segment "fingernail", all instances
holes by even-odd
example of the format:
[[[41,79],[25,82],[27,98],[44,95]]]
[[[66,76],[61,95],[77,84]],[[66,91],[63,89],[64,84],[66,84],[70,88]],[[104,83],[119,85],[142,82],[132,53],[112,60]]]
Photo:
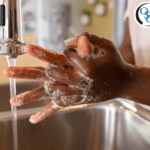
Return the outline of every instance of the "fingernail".
[[[14,102],[13,98],[12,100],[11,98],[10,103],[11,105],[16,106],[22,106],[23,104],[23,102],[22,101]]]
[[[32,115],[29,120],[31,123],[35,123],[37,121],[33,119],[34,115]]]
[[[22,106],[23,105],[22,101],[18,101],[20,102],[15,103],[15,106]]]
[[[15,97],[14,96],[11,100],[10,98],[10,104],[14,106],[20,106],[24,104],[24,97],[25,93],[23,93],[19,95]]]
[[[73,42],[76,38],[77,37],[74,37],[70,38],[64,41],[65,43],[69,43]]]
[[[16,106],[17,101],[16,100],[15,102],[13,97],[11,100],[10,98],[10,104],[14,106]]]
[[[11,98],[10,100],[10,104],[14,106],[15,104]]]
[[[40,113],[37,113],[37,114],[30,117],[29,121],[32,123],[34,123],[38,121],[42,116]]]

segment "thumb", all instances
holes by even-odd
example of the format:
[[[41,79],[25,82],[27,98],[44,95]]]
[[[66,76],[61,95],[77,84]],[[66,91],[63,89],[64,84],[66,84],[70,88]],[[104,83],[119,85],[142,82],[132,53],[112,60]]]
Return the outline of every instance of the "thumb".
[[[88,38],[90,37],[90,33],[86,32],[83,33],[77,37],[75,37],[68,39],[64,41],[66,46],[70,48],[78,48],[78,39],[79,41],[80,37],[85,36]]]
[[[76,37],[72,37],[74,38],[70,38],[64,41],[66,46],[70,48],[77,48],[78,46],[78,39],[80,38]]]
[[[81,39],[78,40],[78,52],[83,55],[86,56],[90,56],[92,54],[93,48],[91,41],[90,43],[87,37],[85,36],[83,36],[79,38]]]

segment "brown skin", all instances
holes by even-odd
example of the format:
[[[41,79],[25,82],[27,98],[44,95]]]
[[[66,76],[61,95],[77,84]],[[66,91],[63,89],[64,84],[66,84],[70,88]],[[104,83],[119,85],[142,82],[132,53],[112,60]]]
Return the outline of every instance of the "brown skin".
[[[122,96],[121,97],[129,99],[134,101],[138,103],[141,103],[146,105],[150,105],[150,91],[149,93],[150,85],[150,68],[140,67],[133,66],[128,64],[125,64],[128,66],[128,70],[131,74],[132,79],[130,83],[131,84],[129,84],[125,86],[123,86],[123,90],[122,91],[118,96],[118,97]]]
[[[124,37],[124,39],[119,49],[119,51],[121,54],[121,55],[125,62],[129,63],[130,64],[135,65],[134,53],[133,52],[131,39],[130,35],[129,24],[129,19],[127,19],[125,32]],[[142,101],[146,104],[150,103],[149,102],[149,94],[147,89],[149,89],[149,86],[146,86],[147,85],[149,84],[149,79],[146,79],[146,80],[145,84],[143,79],[141,83],[139,84],[143,85],[141,84],[146,85],[144,86],[143,87],[144,93],[146,92],[145,98],[146,96],[147,98],[148,99],[143,99],[142,98],[144,97],[140,95],[143,94],[142,88],[141,91],[140,90],[138,94],[136,94],[136,97],[138,98],[133,97],[135,94],[132,93],[130,96],[130,99],[138,99],[136,100],[140,99],[142,99],[136,102],[141,102]],[[138,109],[138,111],[141,110],[143,112],[147,111],[141,107],[141,106],[137,104],[139,103],[135,103],[135,105]],[[128,88],[128,92],[126,91],[124,95],[126,95],[126,93],[130,93],[132,90],[133,89],[129,89],[133,87],[133,88],[137,86],[135,85],[137,84],[133,85],[129,88]],[[148,75],[149,73],[149,68],[148,70],[143,68],[143,73],[146,72],[147,72]],[[127,96],[123,96],[126,98],[126,97],[128,98]],[[137,73],[138,75],[138,70]],[[141,75],[144,76],[146,75]],[[139,79],[140,80],[143,78]],[[147,81],[147,84],[146,83]],[[147,102],[144,102],[145,101]]]
[[[94,99],[98,98],[97,102],[104,101],[113,98],[114,98],[118,95],[116,93],[120,92],[120,88],[124,85],[129,83],[130,79],[130,75],[128,71],[128,69],[124,62],[113,43],[110,41],[106,39],[97,37],[98,36],[93,35],[89,35],[89,33],[85,33],[81,35],[86,36],[93,45],[93,49],[95,49],[97,54],[98,53],[99,53],[99,57],[93,60],[92,59],[88,61],[87,60],[80,57],[75,50],[71,49],[67,49],[64,53],[70,62],[77,71],[85,76],[91,78],[89,79],[93,79],[93,86],[88,93],[88,96],[90,96]],[[129,82],[124,82],[125,77],[128,81]],[[94,101],[89,101],[92,102],[96,102]]]
[[[30,79],[38,79],[42,76],[42,81],[52,81],[54,78],[57,82],[47,84],[43,87],[39,88],[21,96],[22,98],[18,96],[12,99],[11,100],[11,104],[15,106],[17,105],[16,102],[20,101],[24,104],[41,99],[43,95],[47,96],[60,106],[65,106],[78,104],[83,103],[92,103],[105,101],[114,98],[127,98],[135,101],[141,103],[145,104],[150,105],[150,92],[146,89],[150,89],[150,69],[146,68],[142,68],[131,65],[125,62],[116,48],[112,42],[108,40],[89,33],[83,33],[75,39],[75,41],[66,44],[69,48],[64,51],[64,55],[60,54],[54,54],[53,52],[49,52],[42,48],[38,46],[32,45],[28,45],[26,49],[28,53],[37,58],[47,62],[50,64],[57,65],[58,68],[51,66],[47,69],[43,68],[25,68],[11,67],[4,70],[4,74],[8,77]],[[51,115],[59,109],[55,109],[53,101],[39,113],[32,117],[32,123],[36,123],[41,121],[47,117]],[[58,89],[63,92],[56,95],[59,97],[54,98],[53,92],[56,92]],[[86,79],[85,81],[85,77],[91,80],[91,84],[92,85],[88,90],[87,86],[91,85],[90,84]],[[99,57],[91,59],[91,55]],[[88,97],[81,101],[83,99],[83,95],[86,95]],[[80,55],[88,57],[88,59],[80,57],[82,56]],[[78,53],[74,48],[78,48]],[[32,96],[37,93],[39,95]],[[43,113],[46,114],[43,117]],[[46,91],[43,89],[47,89]]]
[[[93,79],[97,79],[96,86],[97,90],[93,88],[94,94],[92,95],[97,95],[94,91],[100,92],[101,88],[103,89],[104,87],[102,83],[108,83],[109,86],[104,90],[108,93],[103,97],[104,99],[102,100],[119,97],[120,98],[127,98],[136,102],[142,103],[143,104],[150,105],[150,100],[149,102],[150,96],[150,92],[146,89],[150,89],[150,69],[148,68],[143,67],[139,67],[132,65],[129,64],[125,62],[118,52],[118,51],[111,41],[104,39],[104,40],[108,41],[102,46],[106,51],[107,49],[107,55],[102,58],[95,59],[94,62],[99,65],[97,69],[95,64],[91,62],[86,62],[87,65],[84,65],[84,67],[78,68],[74,66],[76,65],[71,59],[70,61],[77,70],[81,71],[82,74],[83,72],[84,68],[88,68],[87,72],[91,72],[88,74],[89,73],[84,74],[89,76],[93,75]],[[89,35],[89,33],[84,33],[83,35],[87,36],[92,44],[97,45],[100,49],[101,47],[101,41],[102,43],[103,37],[102,39],[98,39],[98,37],[94,35]],[[67,46],[76,48],[77,46],[76,41],[72,43],[67,44]],[[73,54],[69,57],[75,61],[75,62],[79,63],[81,61],[74,59],[73,58]],[[133,57],[132,53],[130,53],[132,58],[128,61],[132,61]],[[83,64],[83,60],[78,66],[82,66]],[[97,60],[99,60],[99,63],[96,63]],[[69,60],[68,55],[65,54]],[[131,48],[129,51],[131,52]],[[102,87],[100,88],[97,87]],[[111,95],[110,97],[108,96]]]
[[[135,65],[134,54],[132,48],[131,40],[129,26],[129,20],[127,20],[125,32],[123,41],[119,49],[119,51],[125,62],[129,63],[130,64]]]

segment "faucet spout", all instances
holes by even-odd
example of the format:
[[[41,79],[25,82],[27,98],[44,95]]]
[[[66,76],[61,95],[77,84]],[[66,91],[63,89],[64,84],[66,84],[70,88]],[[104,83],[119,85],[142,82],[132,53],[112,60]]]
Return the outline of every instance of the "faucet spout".
[[[0,39],[0,54],[5,55],[8,57],[12,58],[16,58],[19,55],[26,53],[25,50],[25,44],[22,38],[22,25],[21,8],[21,0],[0,0],[0,30],[1,34]]]

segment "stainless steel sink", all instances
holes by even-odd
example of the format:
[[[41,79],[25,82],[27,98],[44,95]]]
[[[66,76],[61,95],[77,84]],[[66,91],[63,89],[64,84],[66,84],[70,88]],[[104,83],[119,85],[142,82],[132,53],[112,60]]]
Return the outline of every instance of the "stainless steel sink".
[[[54,114],[39,124],[33,125],[28,121],[30,115],[42,109],[43,108],[34,108],[26,110],[18,110],[18,122],[19,150],[150,150],[150,122],[137,114],[134,108],[130,107],[130,110],[124,104],[124,100],[116,99],[105,103],[90,105],[81,105],[67,108],[60,111]],[[0,150],[12,150],[13,145],[12,141],[12,135],[11,112],[4,112],[0,114]]]
[[[10,91],[9,82],[5,83],[0,83],[0,112],[8,111],[11,110],[11,107],[9,102],[10,98]],[[23,93],[23,92],[32,90],[39,87],[43,85],[43,82],[31,81],[20,81],[22,82],[17,82],[17,94]],[[49,101],[47,100],[45,101],[40,101],[32,103],[19,107],[18,108],[18,109],[22,109],[29,108],[38,107],[46,105]]]

